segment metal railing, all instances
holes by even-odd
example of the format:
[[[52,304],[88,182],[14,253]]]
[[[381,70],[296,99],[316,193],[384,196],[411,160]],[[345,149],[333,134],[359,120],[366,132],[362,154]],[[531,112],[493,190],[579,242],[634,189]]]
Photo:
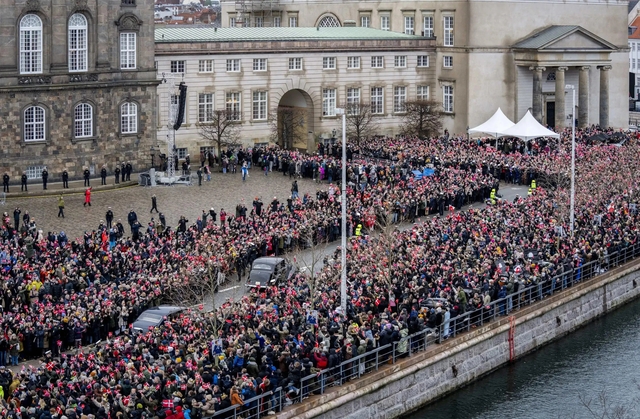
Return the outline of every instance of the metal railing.
[[[245,401],[243,406],[238,405],[230,407],[215,413],[211,418],[230,418],[257,419],[267,416],[268,412],[277,413],[287,406],[301,401],[312,395],[321,395],[331,388],[359,378],[379,369],[384,364],[394,364],[403,358],[409,357],[414,353],[423,351],[434,344],[484,325],[502,316],[507,316],[514,311],[566,289],[595,277],[640,256],[640,244],[623,244],[619,245],[619,250],[600,258],[572,268],[544,281],[531,284],[502,298],[444,321],[434,329],[428,328],[408,336],[402,337],[397,341],[374,349],[368,352],[346,360],[338,365],[301,378],[300,382],[290,383],[287,388],[279,387],[273,391],[262,394]]]

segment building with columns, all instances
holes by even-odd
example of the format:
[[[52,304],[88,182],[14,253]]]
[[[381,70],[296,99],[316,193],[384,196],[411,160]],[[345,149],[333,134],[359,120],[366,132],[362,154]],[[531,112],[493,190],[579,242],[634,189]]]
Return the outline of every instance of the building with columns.
[[[579,125],[598,124],[624,128],[628,122],[628,48],[627,31],[628,1],[618,0],[471,0],[467,1],[363,0],[348,1],[336,0],[222,0],[222,26],[340,27],[349,26],[368,27],[431,38],[435,44],[435,50],[430,59],[433,67],[432,97],[443,101],[453,95],[450,101],[453,110],[444,118],[444,126],[454,133],[464,133],[468,127],[483,123],[499,106],[512,120],[519,120],[530,107],[539,122],[559,128],[570,126],[570,115],[575,115]],[[567,84],[575,86],[577,109],[571,109],[572,91],[565,88]]]
[[[71,178],[81,178],[84,167],[97,174],[104,164],[111,174],[117,162],[130,161],[135,169],[150,165],[150,146],[155,143],[155,93],[158,82],[154,68],[153,0],[0,0],[0,43],[2,50],[0,57],[0,137],[0,173],[8,173],[14,182],[18,182],[23,171],[32,179],[40,178],[43,167],[47,166],[51,181],[60,181],[62,172],[66,170]]]

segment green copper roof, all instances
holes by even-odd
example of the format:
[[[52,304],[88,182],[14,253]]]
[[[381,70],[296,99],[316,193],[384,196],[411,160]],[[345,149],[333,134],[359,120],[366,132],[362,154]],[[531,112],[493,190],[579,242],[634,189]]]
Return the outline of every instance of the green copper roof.
[[[206,25],[155,25],[155,42],[159,43],[186,42],[227,42],[250,41],[288,41],[311,40],[381,40],[404,39],[425,39],[420,36],[368,28],[355,27],[319,28],[292,27],[230,28],[216,28]]]
[[[580,28],[579,26],[573,25],[553,25],[528,37],[514,45],[515,48],[532,49],[538,49]]]

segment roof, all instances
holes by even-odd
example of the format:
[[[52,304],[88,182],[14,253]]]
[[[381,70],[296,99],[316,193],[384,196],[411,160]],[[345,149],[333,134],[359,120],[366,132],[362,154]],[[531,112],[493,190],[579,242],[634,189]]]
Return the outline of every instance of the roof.
[[[631,39],[640,39],[640,16],[637,16],[629,26],[632,28],[633,32],[630,32],[628,38]]]
[[[513,46],[514,48],[523,49],[541,49],[550,45],[576,32],[579,32],[596,43],[601,45],[603,49],[617,49],[616,47],[605,40],[588,31],[580,26],[576,25],[552,25],[527,37]]]
[[[215,28],[210,25],[195,25],[187,27],[182,26],[176,27],[169,25],[155,27],[155,42],[159,43],[186,42],[225,42],[248,41],[289,41],[312,40],[372,40],[413,39],[424,38],[420,36],[381,30],[371,28],[353,27],[325,28],[307,27],[265,27],[257,28],[253,27],[239,28]]]

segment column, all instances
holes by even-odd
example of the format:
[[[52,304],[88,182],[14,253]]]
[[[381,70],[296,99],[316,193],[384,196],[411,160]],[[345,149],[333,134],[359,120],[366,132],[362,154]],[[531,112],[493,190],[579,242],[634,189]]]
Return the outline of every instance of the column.
[[[599,111],[599,124],[601,128],[605,128],[609,127],[609,70],[611,70],[612,66],[608,65],[598,67],[600,70],[600,88]]]
[[[557,132],[561,131],[566,125],[565,114],[565,71],[569,68],[565,67],[559,67],[556,69],[555,96],[555,128]]]
[[[589,115],[589,72],[590,66],[583,66],[579,68],[578,102],[578,125],[581,129],[587,127],[589,123],[588,119]]]
[[[533,87],[532,110],[532,115],[538,122],[542,122],[542,109],[543,105],[542,84],[542,72],[545,71],[545,67],[535,66],[528,68],[533,71]]]

